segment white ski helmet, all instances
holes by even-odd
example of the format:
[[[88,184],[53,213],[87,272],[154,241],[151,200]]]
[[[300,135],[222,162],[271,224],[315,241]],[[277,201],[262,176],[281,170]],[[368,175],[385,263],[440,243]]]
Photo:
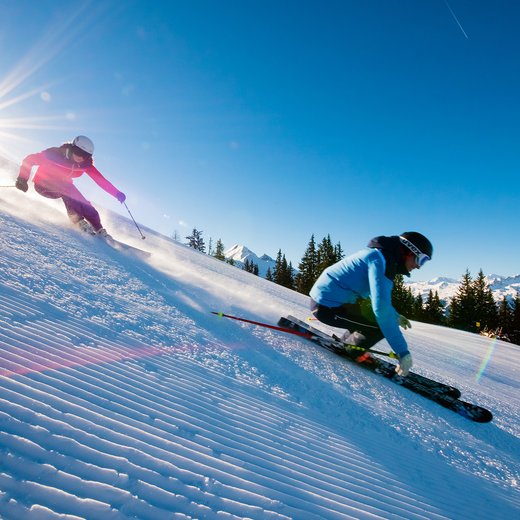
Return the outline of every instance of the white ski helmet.
[[[94,145],[92,141],[92,140],[85,136],[81,135],[75,137],[72,144],[80,149],[90,155],[92,155],[94,151]]]

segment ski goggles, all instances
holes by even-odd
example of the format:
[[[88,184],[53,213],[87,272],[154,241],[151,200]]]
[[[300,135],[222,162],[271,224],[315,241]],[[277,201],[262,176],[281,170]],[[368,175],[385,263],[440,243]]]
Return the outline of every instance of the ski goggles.
[[[406,247],[413,253],[414,253],[416,257],[416,261],[418,268],[421,268],[427,261],[431,260],[430,256],[423,253],[411,242],[404,237],[400,236],[399,238],[401,243]]]
[[[90,154],[82,149],[75,145],[72,145],[71,150],[71,152],[75,155],[82,157],[84,159],[91,157],[91,154]]]

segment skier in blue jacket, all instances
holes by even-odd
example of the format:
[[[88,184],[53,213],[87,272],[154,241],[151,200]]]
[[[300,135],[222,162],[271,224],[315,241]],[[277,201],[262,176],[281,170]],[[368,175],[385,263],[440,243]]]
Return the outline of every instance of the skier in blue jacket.
[[[315,283],[310,292],[312,313],[319,321],[332,326],[347,329],[342,339],[345,343],[368,350],[385,337],[400,361],[395,371],[404,378],[412,367],[412,358],[405,339],[399,327],[407,328],[411,326],[409,321],[403,316],[399,315],[392,305],[392,291],[394,279],[397,274],[409,276],[413,269],[419,269],[432,257],[433,249],[431,242],[423,235],[417,232],[406,232],[398,236],[380,236],[371,240],[366,248],[340,261],[324,270]]]

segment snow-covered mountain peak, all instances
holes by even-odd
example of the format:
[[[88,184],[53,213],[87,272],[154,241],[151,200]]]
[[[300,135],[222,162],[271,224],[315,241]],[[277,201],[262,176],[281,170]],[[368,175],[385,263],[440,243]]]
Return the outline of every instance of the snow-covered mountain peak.
[[[232,259],[235,265],[240,268],[244,266],[246,260],[258,266],[259,272],[259,276],[265,278],[269,268],[272,272],[276,264],[275,260],[266,254],[259,257],[247,247],[243,245],[236,244],[223,253],[227,259]]]
[[[224,254],[226,258],[231,259],[242,262],[252,257],[257,258],[256,254],[253,253],[250,249],[243,245],[235,244],[230,249],[226,250]]]
[[[485,277],[488,281],[490,283],[494,281],[499,281],[509,277],[507,277],[502,275],[494,274],[495,273],[491,274],[485,275]]]
[[[446,284],[451,283],[457,283],[459,282],[455,279],[446,277],[436,277],[429,281],[429,284],[434,285],[446,283]]]

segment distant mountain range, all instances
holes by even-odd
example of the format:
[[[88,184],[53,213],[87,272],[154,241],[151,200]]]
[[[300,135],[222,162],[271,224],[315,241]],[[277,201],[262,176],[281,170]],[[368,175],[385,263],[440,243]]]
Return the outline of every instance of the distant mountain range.
[[[425,300],[430,290],[437,291],[441,300],[448,302],[454,295],[460,285],[460,280],[449,278],[438,277],[429,281],[409,282],[405,282],[412,290],[416,294],[420,293]],[[494,274],[484,276],[493,294],[495,301],[499,302],[505,296],[511,300],[517,296],[520,292],[520,274],[508,277]]]
[[[421,294],[425,300],[430,290],[438,292],[440,299],[447,303],[454,296],[460,284],[460,281],[452,278],[438,277],[429,281],[405,282],[412,290],[416,294]],[[265,277],[269,267],[272,273],[276,262],[273,258],[266,254],[259,257],[244,245],[235,245],[225,252],[226,259],[232,258],[237,267],[242,268],[246,260],[259,266],[259,276]],[[505,296],[512,300],[520,291],[520,274],[512,276],[504,276],[492,274],[485,277],[488,284],[493,293],[495,300],[498,302]]]

